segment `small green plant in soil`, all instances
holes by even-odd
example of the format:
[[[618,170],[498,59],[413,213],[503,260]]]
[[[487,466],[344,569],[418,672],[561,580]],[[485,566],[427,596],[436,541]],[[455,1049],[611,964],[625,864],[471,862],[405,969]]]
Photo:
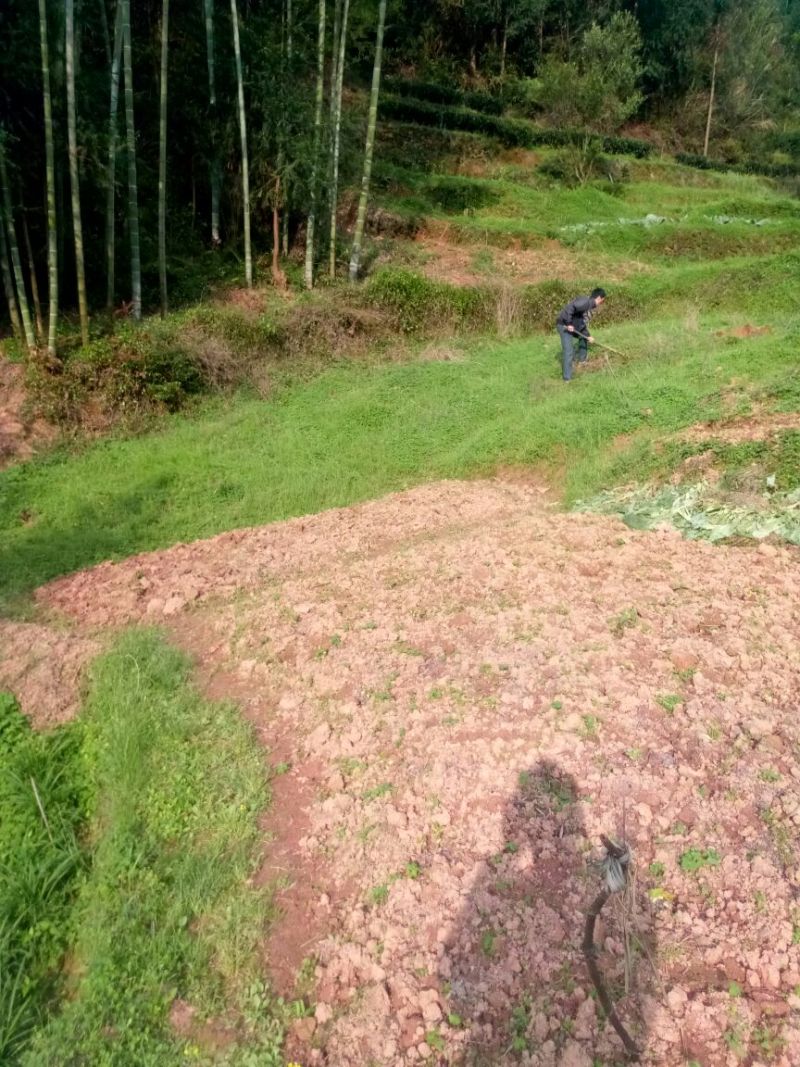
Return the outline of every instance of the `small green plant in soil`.
[[[665,710],[668,715],[672,716],[676,708],[683,703],[683,697],[678,694],[659,694],[656,698],[656,703]]]
[[[383,797],[392,793],[394,789],[393,783],[385,782],[364,791],[362,795],[363,799],[368,802]]]
[[[628,608],[613,616],[609,621],[609,627],[613,635],[620,638],[627,629],[631,629],[637,627],[639,615],[636,608]]]
[[[596,716],[592,714],[584,714],[582,717],[582,732],[584,737],[588,740],[594,740],[598,737],[599,726],[601,720]]]
[[[751,1036],[752,1043],[758,1048],[760,1054],[767,1062],[771,1062],[782,1052],[786,1045],[786,1040],[783,1036],[778,1022],[767,1022],[755,1028]]]
[[[373,905],[378,906],[385,904],[389,897],[389,886],[386,884],[381,884],[372,888],[369,893],[369,900]]]
[[[425,1041],[428,1046],[435,1051],[443,1054],[445,1050],[445,1040],[438,1030],[431,1030],[426,1033],[425,1037]]]
[[[513,1008],[509,1025],[512,1051],[520,1053],[527,1051],[529,1047],[527,1033],[531,1018],[531,999],[529,995],[525,995]]]
[[[494,930],[488,929],[483,932],[481,936],[480,943],[481,950],[486,957],[491,958],[494,956],[496,949],[497,934]]]
[[[695,873],[706,867],[717,867],[721,862],[721,858],[718,852],[712,848],[706,849],[690,848],[682,853],[679,860],[679,864],[682,871],[686,873]]]

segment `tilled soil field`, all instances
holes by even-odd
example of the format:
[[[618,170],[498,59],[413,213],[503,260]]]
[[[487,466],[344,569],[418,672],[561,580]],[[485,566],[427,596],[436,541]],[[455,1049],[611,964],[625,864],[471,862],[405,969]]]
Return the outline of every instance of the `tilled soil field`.
[[[598,1005],[580,948],[586,913],[602,886],[600,834],[630,843],[636,871],[629,892],[607,903],[597,928],[597,963],[646,1065],[800,1064],[800,901],[798,897],[800,638],[800,555],[788,547],[722,547],[684,541],[672,532],[633,532],[613,519],[551,512],[536,488],[496,482],[434,484],[371,503],[136,558],[64,579],[39,592],[41,605],[64,620],[86,656],[108,629],[131,622],[158,622],[196,654],[209,692],[238,699],[266,742],[268,764],[282,766],[266,822],[262,880],[279,881],[283,914],[265,946],[265,962],[279,991],[291,994],[300,973],[311,987],[315,1014],[294,1024],[288,1053],[302,1065],[521,1064],[590,1067],[624,1062],[622,1045]],[[42,720],[62,714],[69,699],[55,686],[50,710],[38,676],[28,698],[18,623],[0,669]]]

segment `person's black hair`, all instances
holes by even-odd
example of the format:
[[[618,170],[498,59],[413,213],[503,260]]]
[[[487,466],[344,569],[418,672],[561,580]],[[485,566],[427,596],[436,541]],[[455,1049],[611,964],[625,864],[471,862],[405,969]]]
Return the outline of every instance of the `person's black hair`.
[[[591,294],[591,298],[594,299],[599,297],[606,298],[606,291],[602,288],[595,288]]]

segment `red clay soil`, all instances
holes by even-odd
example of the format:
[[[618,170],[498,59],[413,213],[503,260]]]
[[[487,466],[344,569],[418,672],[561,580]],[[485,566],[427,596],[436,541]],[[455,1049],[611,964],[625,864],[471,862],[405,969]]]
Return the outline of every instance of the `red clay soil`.
[[[309,958],[316,977],[314,1018],[297,1022],[286,1053],[303,1065],[508,1064],[573,1067],[623,1063],[620,1041],[599,1016],[580,949],[585,913],[600,887],[599,835],[625,836],[635,851],[636,899],[606,906],[597,939],[600,966],[649,1067],[800,1064],[800,948],[795,942],[798,891],[800,554],[792,548],[710,546],[666,532],[632,532],[612,518],[555,513],[532,485],[486,482],[434,484],[370,503],[98,567],[41,589],[39,604],[82,635],[140,620],[167,625],[199,658],[201,675],[212,693],[236,698],[266,744],[265,764],[288,761],[265,822],[266,878],[285,875],[280,891],[285,913],[264,950],[281,989]],[[629,993],[622,975],[625,937],[632,947]]]
[[[768,335],[772,333],[772,328],[767,325],[761,327],[750,324],[744,324],[739,326],[727,329],[717,331],[715,336],[726,338],[747,339],[756,336]]]
[[[800,413],[772,413],[756,412],[751,415],[733,418],[720,423],[702,424],[691,428],[681,435],[683,439],[691,441],[716,441],[728,444],[735,444],[751,441],[761,441],[770,439],[781,433],[800,430]]]
[[[429,257],[420,269],[431,279],[459,286],[473,286],[500,279],[514,284],[525,285],[554,280],[577,281],[588,277],[601,276],[608,281],[620,281],[634,274],[645,272],[650,269],[635,260],[624,266],[594,252],[586,253],[566,247],[556,240],[543,240],[533,248],[523,248],[519,240],[512,240],[506,248],[476,243],[460,243],[454,239],[449,224],[428,222],[426,231],[415,240],[415,246]],[[481,250],[489,257],[489,267],[475,259]]]
[[[35,452],[38,445],[52,441],[56,431],[41,420],[30,418],[25,411],[26,395],[23,378],[23,368],[19,365],[10,363],[0,355],[0,469],[12,461],[30,458]]]

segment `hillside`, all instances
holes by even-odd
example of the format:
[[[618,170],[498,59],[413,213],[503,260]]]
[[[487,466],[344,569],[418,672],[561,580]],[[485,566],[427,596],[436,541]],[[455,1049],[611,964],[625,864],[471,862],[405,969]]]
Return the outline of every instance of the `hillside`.
[[[28,736],[13,705],[0,700],[0,728],[15,769],[0,790],[8,841],[26,842],[3,884],[14,913],[0,949],[30,980],[17,1017],[17,986],[1,986],[0,1046],[29,1066],[80,1053],[98,1062],[373,1065],[424,1063],[592,1067],[623,1062],[623,1048],[598,1005],[580,948],[586,913],[601,887],[601,833],[632,845],[634,881],[601,913],[598,962],[623,1021],[652,1067],[794,1064],[800,1057],[796,762],[800,413],[795,294],[800,258],[800,203],[779,180],[614,154],[607,172],[572,186],[559,148],[503,149],[493,138],[384,121],[364,284],[246,291],[218,278],[206,299],[70,354],[62,374],[33,382],[33,396],[60,409],[65,439],[0,471],[0,680],[40,731]],[[592,328],[603,343],[569,388],[561,382],[553,317],[570,296],[601,283],[610,295]],[[120,420],[131,365],[159,400]],[[30,451],[39,431],[15,408],[13,434]],[[173,414],[177,367],[188,390]]]

